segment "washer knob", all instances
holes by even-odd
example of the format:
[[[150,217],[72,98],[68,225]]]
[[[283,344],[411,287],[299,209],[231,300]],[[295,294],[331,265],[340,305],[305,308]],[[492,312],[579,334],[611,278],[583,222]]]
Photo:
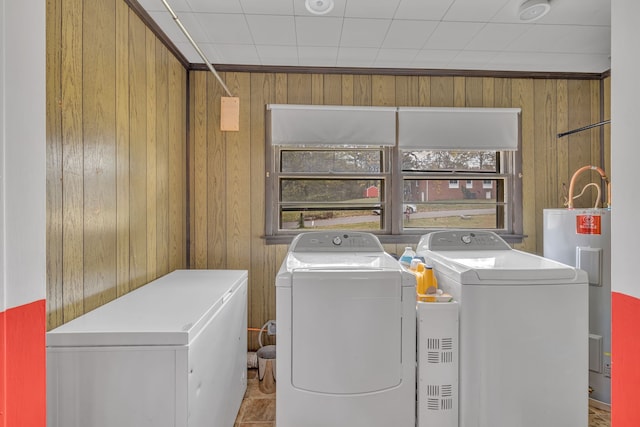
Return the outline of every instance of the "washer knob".
[[[466,244],[470,244],[472,240],[472,237],[469,235],[463,235],[461,238],[462,242]]]
[[[340,236],[335,236],[333,239],[333,244],[336,245],[341,245],[342,243],[342,238],[341,240]]]

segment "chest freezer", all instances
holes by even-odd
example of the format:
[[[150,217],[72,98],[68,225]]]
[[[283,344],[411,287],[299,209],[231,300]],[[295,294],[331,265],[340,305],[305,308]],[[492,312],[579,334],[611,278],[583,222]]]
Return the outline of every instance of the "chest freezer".
[[[247,272],[240,270],[177,270],[73,320],[47,333],[47,426],[52,427],[200,427],[210,426],[233,427],[246,388],[247,314]]]

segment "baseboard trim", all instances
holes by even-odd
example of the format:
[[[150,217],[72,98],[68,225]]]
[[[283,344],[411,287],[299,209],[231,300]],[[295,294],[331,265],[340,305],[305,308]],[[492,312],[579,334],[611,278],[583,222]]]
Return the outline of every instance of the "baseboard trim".
[[[611,405],[591,398],[589,398],[589,406],[599,409],[611,412]]]

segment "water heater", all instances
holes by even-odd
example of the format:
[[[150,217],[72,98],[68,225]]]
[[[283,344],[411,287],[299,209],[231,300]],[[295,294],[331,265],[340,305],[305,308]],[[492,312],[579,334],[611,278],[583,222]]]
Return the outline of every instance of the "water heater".
[[[610,354],[611,342],[611,209],[590,208],[588,209],[547,209],[543,210],[544,236],[544,257],[552,259],[578,268],[587,272],[589,280],[589,384],[592,390],[590,397],[610,405],[610,388],[611,366]]]

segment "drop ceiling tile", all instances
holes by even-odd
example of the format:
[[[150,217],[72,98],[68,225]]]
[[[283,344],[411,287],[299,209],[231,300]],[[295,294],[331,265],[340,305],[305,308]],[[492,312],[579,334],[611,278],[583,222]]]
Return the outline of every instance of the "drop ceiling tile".
[[[439,22],[433,21],[399,20],[393,20],[382,45],[383,48],[390,49],[395,48],[420,49],[425,43],[437,26]]]
[[[532,24],[513,24],[489,23],[479,31],[475,37],[465,46],[465,50],[490,50],[499,51],[504,49],[515,40],[521,36],[532,27]]]
[[[147,12],[152,11],[167,11],[166,7],[161,0],[137,0],[140,4]],[[184,0],[167,0],[171,9],[175,12],[188,12],[192,10],[188,3]]]
[[[393,16],[399,4],[400,0],[386,0],[382,1],[362,0],[349,0],[346,5],[345,13],[344,17],[357,18],[378,18],[385,19]]]
[[[608,54],[610,51],[610,29],[606,27],[571,26],[559,25],[544,25],[538,24],[533,26],[521,36],[512,42],[506,49],[507,51],[530,52],[575,53],[593,53]]]
[[[394,68],[409,68],[413,61],[419,51],[418,49],[380,49],[373,65],[377,67]]]
[[[557,24],[580,25],[597,25],[610,26],[611,14],[611,0],[564,0],[562,1],[550,1],[551,9],[548,14],[536,21],[539,24]],[[521,22],[518,17],[518,13],[520,2],[509,2],[490,20],[493,22]]]
[[[335,67],[338,53],[338,47],[298,46],[298,60],[300,66],[312,66]]]
[[[449,67],[457,69],[487,69],[487,64],[500,52],[490,51],[460,51],[449,63]]]
[[[340,47],[353,48],[361,47],[366,48],[376,48],[380,47],[387,33],[391,20],[372,19],[344,18],[342,34],[340,42]]]
[[[256,44],[267,45],[285,45],[296,46],[295,20],[293,16],[273,15],[245,15],[253,38]]]
[[[424,49],[419,51],[413,61],[413,67],[424,68],[445,68],[448,63],[460,52],[456,50],[430,50]]]
[[[424,49],[433,49],[456,50],[463,49],[466,45],[470,43],[473,39],[485,25],[481,23],[459,22],[440,22],[440,23],[424,45]]]
[[[179,42],[175,44],[178,49],[185,57],[190,63],[203,63],[203,61],[199,55],[193,47],[189,42]],[[215,62],[216,59],[212,56],[212,57],[206,56],[211,62]],[[203,49],[202,45],[199,45],[200,48]]]
[[[401,0],[394,17],[396,19],[408,19],[431,20],[435,20],[437,21],[442,19],[454,0]]]
[[[171,16],[168,12],[149,12],[149,14],[152,18],[161,28],[170,39],[176,43],[184,42],[188,44],[188,40]],[[197,42],[204,42],[208,41],[208,35],[203,31],[195,14],[184,12],[176,13],[180,21],[193,39]]]
[[[245,14],[259,14],[282,15],[293,15],[294,11],[293,2],[289,1],[276,1],[254,0],[240,0],[240,2],[242,9]]]
[[[298,52],[296,46],[268,45],[257,45],[256,48],[261,65],[273,65],[296,66],[298,65]]]
[[[321,16],[343,17],[345,11],[347,0],[334,0],[334,6],[332,10],[328,13]],[[319,16],[308,11],[305,6],[305,0],[293,0],[294,10],[294,14],[297,16]],[[283,0],[277,0],[280,1],[285,1]]]
[[[295,22],[297,37],[297,42],[298,46],[331,46],[338,47],[342,31],[342,19],[334,17],[318,17],[296,16]]]
[[[456,0],[451,6],[442,20],[449,21],[487,22],[503,8],[505,4],[510,2],[510,0],[484,0],[480,1],[476,0]]]
[[[214,62],[216,63],[222,64],[255,65],[260,65],[260,61],[255,46],[251,45],[218,44],[217,44],[213,45],[206,44],[200,47],[210,58],[208,52],[215,52],[215,54],[219,59]]]
[[[186,0],[193,11],[205,13],[242,13],[242,9],[239,0]]]
[[[219,14],[201,13],[196,15],[199,25],[203,30],[209,43],[244,44],[253,44],[253,39],[244,16],[241,14]]]
[[[359,48],[341,47],[338,51],[336,66],[349,67],[372,67],[378,52],[378,48]]]

